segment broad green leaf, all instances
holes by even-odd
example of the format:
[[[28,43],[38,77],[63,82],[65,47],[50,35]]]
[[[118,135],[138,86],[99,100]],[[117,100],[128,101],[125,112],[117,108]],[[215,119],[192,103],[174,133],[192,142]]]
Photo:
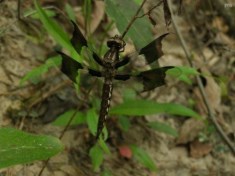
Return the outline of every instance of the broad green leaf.
[[[111,18],[114,20],[120,33],[123,33],[126,28],[139,7],[133,0],[105,0],[106,8],[106,12],[109,16]],[[127,36],[131,38],[138,49],[139,49],[145,46],[150,42],[151,42],[153,38],[150,24],[147,18],[143,17],[144,18],[138,18],[133,24],[127,34]],[[132,7],[128,10],[127,11],[127,7]],[[142,15],[143,13],[139,14]]]
[[[70,52],[72,58],[80,62],[82,61],[82,59],[78,53],[76,51],[72,45],[68,36],[64,30],[63,31],[62,26],[59,26],[56,22],[56,21],[51,18],[49,18],[38,2],[38,0],[34,0],[34,3],[39,16],[45,28],[48,32],[59,44]]]
[[[149,156],[147,152],[146,152],[142,149],[134,145],[133,146],[132,144],[131,149],[133,153],[133,155],[136,159],[138,161],[146,167],[152,171],[157,171],[157,168],[154,162],[150,156]]]
[[[103,151],[98,145],[94,145],[90,150],[89,153],[90,159],[91,157],[92,164],[94,171],[98,171],[101,164],[102,164],[104,155],[103,152]]]
[[[168,124],[156,121],[154,122],[149,122],[148,125],[149,126],[153,129],[157,131],[165,133],[173,136],[176,137],[178,136],[178,132],[173,128],[169,125]]]
[[[77,111],[78,110],[73,109],[68,111],[67,111],[59,116],[54,122],[52,122],[53,125],[58,126],[66,126],[72,117],[75,115],[75,116],[70,124],[70,126],[72,126],[84,123],[86,122],[86,118],[85,114],[82,113]]]
[[[52,67],[60,65],[61,61],[61,58],[59,56],[55,56],[55,57],[48,58],[45,64],[43,64],[40,66],[35,68],[30,71],[21,79],[20,84],[21,85],[23,85],[25,82],[26,81],[30,80],[31,81],[35,84],[39,82],[42,75],[48,71],[48,69],[50,69]]]
[[[12,128],[1,128],[0,131],[0,168],[4,168],[10,166],[18,164],[23,164],[32,162],[36,160],[45,160],[57,154],[64,149],[59,139],[53,137],[41,135],[37,135],[31,134]]]
[[[179,104],[169,103],[158,103],[153,101],[147,100],[128,100],[121,104],[111,108],[109,113],[111,114],[122,115],[131,115],[136,116],[149,115],[161,113],[173,114],[174,115],[187,116],[196,118],[201,119],[201,116],[191,109]]]
[[[87,121],[88,127],[90,131],[93,135],[96,135],[98,120],[98,118],[97,113],[96,113],[94,108],[90,109],[89,109],[87,113],[86,119]]]

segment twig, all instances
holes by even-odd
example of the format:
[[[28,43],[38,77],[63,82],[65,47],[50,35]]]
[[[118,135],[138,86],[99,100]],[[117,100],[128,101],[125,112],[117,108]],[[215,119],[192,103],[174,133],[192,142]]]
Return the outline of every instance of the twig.
[[[136,18],[141,18],[149,14],[157,7],[161,5],[162,2],[163,4],[163,1],[160,1],[159,3],[154,6],[150,9],[149,9],[147,13],[144,13],[144,14],[140,16],[136,16]]]
[[[161,1],[157,4],[152,7],[148,12],[143,14],[139,16],[138,16],[140,12],[147,0],[143,0],[142,4],[140,6],[136,12],[137,13],[133,16],[128,25],[124,31],[121,37],[121,39],[123,39],[128,31],[129,31],[130,28],[135,21],[136,19],[141,18],[145,16],[150,14],[154,9],[163,3],[163,1]]]
[[[197,84],[198,84],[200,93],[203,99],[203,101],[206,107],[208,114],[209,119],[210,119],[216,128],[217,131],[221,137],[227,145],[235,157],[235,148],[232,143],[228,138],[220,126],[217,122],[214,115],[211,107],[208,100],[207,96],[203,87],[203,85],[199,76],[196,76]],[[172,19],[172,23],[174,28],[176,32],[176,34],[180,41],[183,49],[185,53],[187,59],[191,67],[194,68],[194,67],[193,63],[191,59],[191,55],[188,48],[187,47],[185,41],[182,36],[180,31],[179,30],[178,26],[175,21],[174,16],[172,12],[172,5],[170,0],[167,0],[171,15]]]
[[[38,13],[37,12],[36,10],[35,10],[25,15],[19,17],[19,14],[22,12],[18,12],[22,10],[18,9],[17,12],[18,10],[17,15],[17,19],[13,20],[12,22],[1,28],[0,33],[0,35],[9,29],[11,29],[9,28],[17,22],[17,21],[21,21],[28,17],[33,15]],[[41,8],[43,8],[43,10],[53,9],[57,11],[59,13],[63,15],[63,16],[67,18],[65,14],[64,15],[63,11],[58,8],[54,6],[46,6]],[[20,5],[19,3],[18,5]]]
[[[20,20],[21,20],[21,0],[18,0],[17,9],[17,19]]]
[[[40,97],[35,99],[35,100],[28,105],[28,107],[29,109],[36,105],[37,104],[41,102],[47,98],[52,95],[58,90],[59,90],[70,83],[69,79],[68,81],[67,79],[66,81],[64,81],[60,83],[53,87],[45,93],[42,92],[40,95]]]
[[[134,15],[126,28],[121,37],[123,39],[126,34],[131,26],[134,22],[138,16],[139,13],[143,6],[146,2],[148,0],[143,0],[142,4],[141,5],[138,10],[137,10],[135,15]]]

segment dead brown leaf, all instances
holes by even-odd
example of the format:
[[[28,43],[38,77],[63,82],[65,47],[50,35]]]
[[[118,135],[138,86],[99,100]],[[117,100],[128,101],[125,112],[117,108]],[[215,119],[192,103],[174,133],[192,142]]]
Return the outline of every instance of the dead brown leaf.
[[[210,153],[212,149],[212,145],[209,143],[200,142],[198,139],[196,139],[191,143],[190,144],[190,156],[194,158],[200,158]]]
[[[218,112],[219,109],[220,111],[221,101],[221,89],[217,82],[214,79],[211,75],[208,69],[202,66],[201,71],[205,76],[204,77],[206,81],[206,84],[204,88],[207,98],[208,102],[209,102],[213,112],[214,113]],[[202,97],[198,87],[197,86],[194,90],[194,94],[196,95],[197,103],[197,108],[201,115],[206,115],[207,113],[207,111]]]
[[[185,144],[192,141],[197,137],[199,133],[205,126],[204,122],[202,120],[198,120],[191,118],[187,120],[186,120],[182,126],[180,130],[179,136],[177,140],[177,144]]]
[[[228,32],[228,28],[229,29],[227,25],[225,23],[222,17],[215,17],[212,22],[212,26],[215,28],[216,28],[220,31],[225,33]]]

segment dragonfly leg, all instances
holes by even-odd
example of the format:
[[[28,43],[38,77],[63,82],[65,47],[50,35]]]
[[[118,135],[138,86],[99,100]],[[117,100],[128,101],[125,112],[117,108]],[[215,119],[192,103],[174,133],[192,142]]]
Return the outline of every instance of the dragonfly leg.
[[[115,75],[114,79],[119,80],[125,81],[129,79],[129,78],[132,76],[127,74],[125,75]]]
[[[125,65],[129,63],[130,59],[129,57],[124,57],[121,61],[115,64],[115,67],[116,69]]]
[[[102,60],[103,59],[99,59],[101,58],[95,53],[93,53],[93,57],[94,59],[99,65],[104,66],[104,64]]]
[[[90,75],[98,77],[102,77],[102,73],[98,71],[94,70],[93,70],[89,68],[88,70]]]

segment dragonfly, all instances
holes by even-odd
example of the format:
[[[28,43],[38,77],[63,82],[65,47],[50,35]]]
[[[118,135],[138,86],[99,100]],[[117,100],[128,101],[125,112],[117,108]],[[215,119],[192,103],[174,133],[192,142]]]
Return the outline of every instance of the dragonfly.
[[[59,51],[58,52],[62,58],[62,62],[61,71],[66,75],[74,82],[76,82],[76,78],[80,69],[87,69],[89,74],[89,75],[101,78],[103,78],[103,84],[99,116],[97,128],[96,137],[98,139],[104,127],[106,120],[108,116],[113,89],[113,80],[125,81],[133,77],[137,78],[137,80],[140,80],[143,85],[143,91],[149,91],[154,89],[165,84],[166,71],[175,67],[171,66],[160,67],[140,72],[137,74],[120,74],[118,69],[126,65],[130,62],[131,57],[129,56],[120,57],[120,53],[124,51],[126,43],[123,39],[125,34],[127,30],[121,35],[116,35],[110,38],[107,42],[108,51],[104,55],[103,57],[98,56],[95,51],[92,51],[92,56],[94,60],[97,64],[101,66],[102,70],[97,70],[89,68],[85,68],[83,65],[64,53]],[[138,55],[144,55],[146,60],[146,64],[150,64],[158,60],[163,54],[161,47],[161,43],[162,39],[168,35],[168,32],[155,39],[143,48],[139,50]],[[70,41],[74,47],[79,54],[84,46],[88,48],[88,43],[86,39],[78,27],[75,22],[71,21],[74,29],[72,37]]]

